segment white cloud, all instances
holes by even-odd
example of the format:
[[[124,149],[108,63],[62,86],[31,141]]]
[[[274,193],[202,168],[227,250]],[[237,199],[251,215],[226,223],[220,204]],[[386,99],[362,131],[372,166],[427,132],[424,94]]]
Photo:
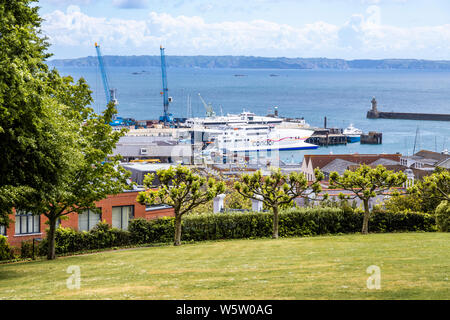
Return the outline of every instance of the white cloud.
[[[197,16],[175,16],[165,13],[150,12],[147,19],[139,20],[113,19],[91,17],[80,11],[79,7],[72,6],[65,12],[57,10],[44,16],[43,30],[48,35],[56,53],[62,48],[79,48],[80,52],[90,52],[94,55],[93,42],[99,42],[108,54],[126,55],[157,54],[160,44],[166,45],[168,55],[250,55],[300,57],[315,57],[319,56],[349,58],[386,58],[391,57],[439,59],[447,57],[450,52],[450,25],[427,27],[405,28],[382,25],[379,7],[371,5],[365,14],[354,14],[345,25],[339,26],[320,21],[299,27],[262,20],[209,23]]]

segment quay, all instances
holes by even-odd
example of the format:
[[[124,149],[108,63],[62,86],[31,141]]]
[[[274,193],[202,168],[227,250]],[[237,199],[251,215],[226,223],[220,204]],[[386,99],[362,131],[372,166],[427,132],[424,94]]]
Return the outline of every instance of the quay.
[[[372,119],[394,119],[415,120],[419,120],[440,121],[450,121],[450,114],[439,114],[417,113],[408,113],[386,112],[379,112],[377,106],[377,102],[374,97],[371,102],[372,104],[372,109],[367,112],[367,118]]]
[[[343,144],[347,145],[347,136],[343,135],[343,130],[339,128],[317,128],[314,132],[305,142],[321,146],[338,145]]]
[[[382,133],[374,132],[372,131],[367,134],[362,134],[360,138],[360,144],[382,144]]]

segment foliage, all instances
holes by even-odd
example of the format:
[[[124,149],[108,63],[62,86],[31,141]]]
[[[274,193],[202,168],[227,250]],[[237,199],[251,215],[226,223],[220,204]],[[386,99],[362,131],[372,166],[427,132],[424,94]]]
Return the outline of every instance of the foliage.
[[[140,192],[136,200],[142,204],[167,204],[173,206],[175,214],[175,226],[174,245],[181,245],[181,220],[182,216],[200,205],[207,203],[219,194],[225,192],[225,186],[223,182],[217,182],[212,178],[206,179],[188,168],[180,165],[176,167],[171,167],[168,169],[158,170],[156,174],[160,184],[157,189],[153,189],[154,174],[147,174],[144,179],[144,185],[148,190],[144,192]]]
[[[401,187],[407,179],[406,175],[402,172],[395,173],[392,171],[388,171],[384,166],[380,165],[375,168],[372,168],[366,165],[360,165],[359,168],[354,171],[346,170],[342,176],[335,172],[330,173],[330,188],[340,188],[351,192],[354,194],[353,198],[358,198],[362,200],[364,205],[364,219],[362,227],[362,233],[367,235],[370,216],[369,205],[369,201],[370,199],[382,194],[388,190],[395,187]]]
[[[407,194],[405,195],[394,195],[384,201],[383,205],[387,212],[424,212],[422,200],[414,195]]]
[[[1,235],[0,236],[0,261],[5,260],[10,260],[15,258],[13,252],[12,248],[10,247],[6,237]]]
[[[237,192],[242,196],[246,198],[262,201],[265,206],[271,209],[274,216],[273,223],[273,238],[278,238],[279,228],[279,210],[285,208],[292,207],[293,200],[298,197],[307,197],[312,194],[320,192],[321,188],[319,182],[323,179],[323,175],[320,171],[316,170],[316,180],[310,187],[304,174],[296,172],[292,172],[288,175],[282,174],[281,169],[272,168],[269,176],[263,177],[261,170],[256,171],[254,174],[243,174],[240,181],[235,182],[234,186]]]
[[[0,2],[0,144],[2,158],[0,162],[0,207],[1,217],[11,212],[12,207],[36,214],[43,214],[48,218],[50,247],[48,258],[54,260],[54,236],[57,220],[63,216],[73,212],[80,213],[85,210],[95,208],[95,202],[104,198],[108,195],[121,192],[127,187],[126,178],[130,174],[118,165],[119,156],[107,159],[124,131],[116,132],[108,124],[116,112],[112,102],[101,115],[96,114],[89,106],[92,102],[91,92],[85,80],[80,78],[75,84],[71,77],[61,77],[56,70],[49,70],[44,61],[50,56],[46,51],[49,43],[40,35],[41,19],[38,14],[38,7],[31,7],[32,1],[26,0]]]
[[[446,232],[450,232],[450,201],[445,200],[441,202],[439,206],[436,208],[435,215],[436,223],[439,230],[439,231]]]
[[[229,212],[231,213],[189,215],[184,218],[182,222],[183,231],[182,236],[183,241],[195,241],[268,237],[271,233],[273,224],[273,215],[268,212],[253,212],[245,213]],[[360,231],[363,221],[363,213],[358,210],[352,211],[335,208],[302,208],[298,209],[292,209],[280,212],[280,237],[311,236],[325,234],[354,233]],[[372,232],[423,231],[436,231],[434,217],[428,214],[416,213],[404,213],[374,212],[371,218]],[[131,220],[129,229],[133,243],[141,244],[150,243],[167,243],[173,238],[174,217],[167,217],[149,221],[142,219]]]
[[[3,1],[0,4],[0,158],[0,224],[8,224],[7,216],[12,213],[12,207],[19,208],[27,203],[39,201],[41,196],[57,182],[58,177],[52,173],[59,167],[62,161],[61,154],[65,151],[58,146],[58,133],[61,125],[54,118],[58,111],[48,102],[49,98],[45,91],[48,78],[48,67],[43,61],[50,56],[45,51],[48,45],[45,38],[40,36],[39,29],[42,20],[38,14],[38,7],[30,7],[31,0]]]
[[[424,208],[428,211],[434,211],[441,201],[450,200],[450,171],[441,168],[437,168],[433,174],[429,176],[425,176],[422,180],[418,181],[415,185],[409,188],[408,191],[411,195],[419,197],[423,203]]]
[[[71,228],[64,228],[60,227],[55,230],[55,250],[57,254],[63,254],[98,249],[126,246],[131,245],[131,236],[130,232],[111,227],[110,225],[105,222],[99,222],[94,228],[89,231],[77,231]],[[46,238],[39,243],[39,255],[47,255],[48,253],[49,240]]]

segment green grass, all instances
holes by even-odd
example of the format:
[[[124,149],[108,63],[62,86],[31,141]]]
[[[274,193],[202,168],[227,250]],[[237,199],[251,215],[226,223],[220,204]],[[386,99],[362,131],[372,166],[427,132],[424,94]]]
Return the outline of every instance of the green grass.
[[[398,233],[388,234],[329,236],[306,238],[243,240],[208,242],[184,245],[180,247],[169,246],[131,249],[60,258],[54,261],[36,261],[0,265],[0,299],[446,299],[450,299],[450,233]],[[369,275],[365,271],[371,264],[381,267],[381,290],[369,290],[366,285]],[[73,264],[81,267],[81,289],[67,289],[66,281],[69,276],[66,269]]]

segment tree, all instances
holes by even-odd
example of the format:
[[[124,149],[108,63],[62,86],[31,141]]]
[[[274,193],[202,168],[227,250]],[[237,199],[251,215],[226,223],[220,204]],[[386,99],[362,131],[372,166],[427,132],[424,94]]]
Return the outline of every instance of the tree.
[[[116,112],[114,104],[110,103],[102,115],[96,115],[89,107],[83,106],[86,100],[79,98],[90,94],[87,86],[81,78],[76,86],[66,83],[69,88],[61,91],[66,94],[71,88],[78,94],[58,96],[58,99],[66,99],[68,106],[64,118],[67,124],[60,136],[63,141],[59,142],[65,146],[64,165],[57,168],[54,173],[58,178],[52,189],[46,190],[46,194],[42,194],[38,197],[43,200],[39,203],[31,203],[28,209],[32,212],[44,214],[48,220],[49,227],[47,238],[49,245],[47,259],[55,259],[55,233],[57,220],[71,213],[81,214],[88,209],[99,210],[95,207],[95,202],[103,199],[110,195],[122,192],[130,187],[127,180],[131,174],[118,164],[121,156],[109,157],[124,131],[114,131],[109,123]]]
[[[261,169],[252,174],[245,174],[241,176],[241,181],[237,181],[234,186],[238,193],[246,198],[262,201],[267,207],[271,208],[273,215],[273,232],[272,236],[274,239],[278,238],[279,232],[279,211],[283,208],[292,205],[294,199],[300,197],[306,198],[313,194],[318,194],[321,190],[320,182],[324,176],[319,170],[316,170],[316,181],[309,186],[305,175],[301,173],[293,172],[288,175],[282,174],[281,169],[272,168],[269,176],[263,177]]]
[[[61,77],[56,70],[49,70],[44,61],[51,55],[46,52],[48,45],[45,38],[40,35],[41,19],[38,14],[38,7],[31,7],[31,0],[6,1],[0,0],[0,147],[2,151],[0,160],[0,223],[4,223],[8,215],[12,213],[12,209],[28,211],[33,214],[43,214],[48,218],[49,230],[47,236],[49,244],[48,259],[55,259],[55,248],[54,237],[57,220],[72,212],[80,213],[86,209],[95,207],[95,201],[105,198],[109,194],[121,192],[126,186],[127,174],[123,168],[117,166],[118,157],[106,159],[124,132],[114,132],[108,124],[116,112],[113,103],[108,106],[102,115],[96,115],[88,105],[92,102],[91,93],[86,82],[81,78],[76,84],[71,77]]]
[[[368,228],[370,216],[369,203],[370,199],[383,194],[390,189],[403,186],[407,179],[407,175],[402,172],[395,173],[392,171],[388,171],[384,166],[380,165],[375,168],[372,168],[366,165],[360,165],[359,168],[354,171],[346,170],[342,176],[335,172],[331,172],[329,182],[331,188],[340,188],[351,192],[354,194],[353,199],[357,197],[363,202],[364,208],[364,214],[362,230],[362,234],[368,234]]]
[[[147,174],[144,179],[144,186],[149,189],[138,194],[137,201],[142,204],[167,204],[173,206],[175,214],[175,228],[174,245],[178,247],[181,243],[181,228],[182,216],[198,206],[206,203],[225,191],[225,186],[223,182],[218,182],[212,178],[207,179],[195,173],[190,168],[180,166],[159,170],[155,173],[159,181],[159,187],[153,185],[155,174]]]
[[[46,51],[48,44],[45,38],[40,35],[40,29],[41,19],[38,14],[38,7],[30,8],[31,0],[0,0],[0,151],[0,224],[8,224],[8,215],[12,213],[12,209],[32,201],[39,201],[37,190],[41,190],[42,194],[56,182],[57,178],[53,173],[54,169],[60,165],[62,149],[57,146],[52,138],[59,131],[58,124],[51,115],[55,112],[48,102],[50,97],[45,94],[49,71],[44,61],[50,56]]]
[[[417,196],[421,199],[428,212],[429,211],[434,211],[439,204],[443,201],[450,201],[450,171],[441,168],[437,168],[433,174],[429,176],[425,176],[422,180],[418,181],[415,185],[409,188],[408,189],[409,194]]]

